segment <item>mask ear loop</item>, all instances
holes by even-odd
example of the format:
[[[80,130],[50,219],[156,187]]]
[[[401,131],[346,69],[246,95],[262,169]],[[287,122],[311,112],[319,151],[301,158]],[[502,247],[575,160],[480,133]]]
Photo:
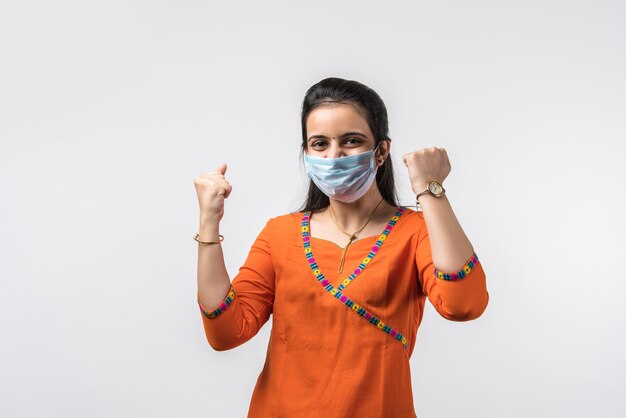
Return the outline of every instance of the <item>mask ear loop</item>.
[[[382,142],[383,141],[380,141],[373,151],[373,155],[376,160],[377,164],[378,162],[378,158],[376,156],[376,151],[379,147]],[[383,164],[384,162],[384,157],[383,159]],[[378,165],[377,167],[379,167]]]

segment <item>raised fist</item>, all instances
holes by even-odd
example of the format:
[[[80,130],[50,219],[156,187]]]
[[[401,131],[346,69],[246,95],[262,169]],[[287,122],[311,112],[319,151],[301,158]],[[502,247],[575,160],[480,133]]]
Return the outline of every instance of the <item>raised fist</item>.
[[[451,167],[446,150],[442,148],[431,147],[422,149],[408,153],[403,156],[403,161],[408,170],[411,186],[415,195],[425,190],[429,181],[434,180],[442,183],[451,171]]]
[[[195,177],[194,182],[199,204],[200,212],[200,219],[201,223],[219,223],[223,216],[224,212],[224,199],[228,197],[232,191],[232,187],[225,177],[227,166],[224,162],[216,171],[200,175]]]

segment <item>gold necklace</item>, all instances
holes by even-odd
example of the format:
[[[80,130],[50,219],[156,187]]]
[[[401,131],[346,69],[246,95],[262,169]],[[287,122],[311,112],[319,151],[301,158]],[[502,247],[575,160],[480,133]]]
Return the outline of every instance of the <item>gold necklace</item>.
[[[331,218],[335,224],[338,229],[349,237],[349,241],[343,249],[342,255],[338,271],[339,275],[342,273],[345,260],[345,256],[348,248],[351,243],[358,237],[358,234],[362,231],[372,218],[374,214],[384,199],[384,197],[376,206],[369,216],[366,220],[364,224],[352,234],[343,231],[337,223],[332,212],[332,208],[329,204],[329,213]]]

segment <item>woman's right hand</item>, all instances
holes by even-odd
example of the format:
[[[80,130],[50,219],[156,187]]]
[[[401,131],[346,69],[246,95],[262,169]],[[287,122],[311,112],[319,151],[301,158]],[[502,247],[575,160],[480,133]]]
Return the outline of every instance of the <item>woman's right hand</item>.
[[[232,191],[232,187],[226,179],[224,175],[228,166],[224,163],[215,171],[195,177],[194,182],[199,204],[200,212],[200,223],[218,224],[222,218],[224,213],[224,199],[228,197]]]

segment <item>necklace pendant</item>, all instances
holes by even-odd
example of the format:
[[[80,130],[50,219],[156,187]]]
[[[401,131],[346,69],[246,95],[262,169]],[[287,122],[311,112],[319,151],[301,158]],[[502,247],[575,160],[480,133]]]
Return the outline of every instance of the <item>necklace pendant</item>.
[[[342,273],[345,260],[346,251],[351,243],[356,239],[358,234],[362,231],[372,218],[377,209],[384,200],[384,198],[379,202],[374,209],[370,214],[363,225],[356,231],[354,233],[350,234],[342,230],[337,223],[334,217],[331,206],[328,208],[330,216],[332,220],[340,231],[347,235],[350,238],[343,250],[342,256],[339,267],[338,272],[340,274]]]
[[[352,241],[350,240],[348,244],[343,248],[342,256],[341,258],[339,267],[338,272],[340,275],[343,271],[343,267],[345,262],[345,257],[348,247]]]

